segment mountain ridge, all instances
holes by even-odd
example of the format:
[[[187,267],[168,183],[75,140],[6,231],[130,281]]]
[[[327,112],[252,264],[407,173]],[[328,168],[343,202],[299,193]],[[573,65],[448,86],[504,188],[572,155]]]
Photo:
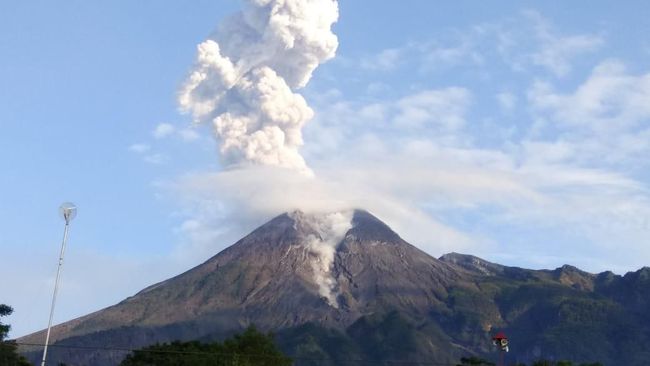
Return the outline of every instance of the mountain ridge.
[[[513,334],[513,353],[523,361],[542,355],[589,361],[591,356],[601,356],[600,361],[620,361],[612,350],[621,347],[633,348],[643,340],[650,339],[649,295],[650,269],[646,267],[622,276],[611,273],[591,274],[568,265],[552,270],[533,270],[496,264],[471,255],[451,253],[435,258],[408,243],[378,218],[362,209],[317,215],[294,211],[279,215],[196,267],[169,279],[147,287],[117,304],[54,327],[51,339],[58,344],[110,345],[116,348],[129,348],[178,339],[220,339],[251,324],[278,333],[280,344],[291,354],[324,355],[333,359],[340,356],[332,344],[348,349],[351,357],[369,358],[379,362],[388,359],[453,361],[463,354],[490,355],[490,332],[503,329]],[[82,365],[116,365],[124,354],[117,352],[55,352],[53,356]],[[615,340],[588,337],[584,347],[569,348],[570,336],[586,337],[585,329],[598,333],[621,333],[626,326],[632,335]],[[638,351],[627,364],[642,365],[650,356]],[[39,343],[44,333],[38,332],[19,339],[21,343]],[[405,342],[405,349],[396,349],[390,342]],[[597,353],[587,351],[591,347],[599,348]]]

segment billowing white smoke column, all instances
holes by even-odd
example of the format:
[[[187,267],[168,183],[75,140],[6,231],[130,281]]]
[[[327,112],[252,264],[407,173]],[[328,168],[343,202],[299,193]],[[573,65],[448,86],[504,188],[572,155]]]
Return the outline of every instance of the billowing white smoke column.
[[[334,258],[338,245],[343,239],[346,233],[352,226],[353,211],[338,212],[323,214],[307,214],[299,218],[316,231],[317,235],[310,235],[305,244],[307,249],[312,255],[311,265],[314,277],[314,282],[319,286],[319,294],[327,299],[330,304],[334,307],[338,307],[335,290],[337,282],[332,273],[332,269],[334,262]]]
[[[199,44],[196,63],[190,75],[180,90],[179,103],[182,109],[191,113],[197,122],[212,122],[216,136],[220,143],[220,151],[226,163],[235,164],[248,163],[284,167],[310,172],[298,150],[303,143],[301,130],[304,124],[313,117],[313,112],[301,95],[294,93],[293,89],[305,86],[320,63],[334,57],[338,42],[337,38],[331,31],[331,25],[338,20],[338,5],[336,0],[244,0],[244,9],[224,22],[209,39]]]

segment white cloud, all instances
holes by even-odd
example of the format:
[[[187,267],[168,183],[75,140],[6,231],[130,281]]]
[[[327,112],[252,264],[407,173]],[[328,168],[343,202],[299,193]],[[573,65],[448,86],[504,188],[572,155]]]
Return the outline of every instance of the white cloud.
[[[421,70],[430,71],[451,66],[456,66],[461,64],[480,65],[484,64],[484,56],[480,50],[480,45],[481,41],[486,35],[486,29],[482,26],[475,26],[464,32],[455,32],[454,41],[447,44],[437,41],[414,43],[412,47],[422,54],[423,58],[423,63],[420,68]]]
[[[137,144],[132,144],[129,148],[130,151],[141,154],[146,152],[150,150],[151,148],[151,146],[147,144],[139,143],[135,143]]]
[[[553,30],[553,26],[540,14],[534,11],[525,11],[525,16],[532,24],[537,38],[540,44],[539,49],[530,55],[533,64],[547,68],[557,76],[564,76],[570,72],[572,67],[571,63],[573,59],[581,54],[592,52],[596,50],[602,46],[604,42],[601,36],[589,35],[585,34],[564,36],[557,33]]]
[[[307,177],[288,170],[273,168],[251,168],[211,174],[196,174],[187,176],[173,187],[188,205],[195,206],[190,210],[200,224],[193,226],[206,231],[208,234],[192,234],[201,236],[208,235],[212,227],[246,226],[236,222],[240,220],[247,222],[262,222],[280,213],[298,209],[308,212],[330,212],[355,208],[366,209],[384,220],[401,234],[432,252],[442,252],[457,248],[467,247],[471,240],[460,232],[439,222],[405,200],[394,196],[386,186],[372,184],[372,176],[364,175],[362,181],[358,171],[347,167],[335,170],[319,170],[319,178]],[[203,203],[218,201],[227,213],[215,212]],[[390,174],[386,172],[376,172],[382,175],[375,177],[380,179]],[[204,252],[210,252],[220,248],[211,247]]]
[[[397,125],[405,127],[421,127],[425,125],[433,126],[437,130],[444,132],[455,131],[460,129],[464,124],[464,115],[469,105],[471,99],[469,91],[463,88],[454,87],[438,90],[427,90],[411,95],[406,96],[397,101],[396,105],[398,112],[393,120]]]
[[[528,95],[532,103],[538,110],[550,112],[552,118],[559,123],[571,124],[604,131],[618,130],[633,127],[650,119],[650,73],[642,75],[631,75],[627,73],[623,64],[618,61],[611,60],[602,63],[595,67],[588,79],[571,94],[556,93],[548,83],[536,82]]]
[[[541,128],[541,136],[556,135],[559,142],[571,148],[574,159],[595,164],[618,165],[622,164],[633,169],[638,169],[649,165],[646,157],[650,152],[650,98],[650,73],[635,75],[628,73],[621,62],[609,60],[597,65],[588,78],[571,92],[563,93],[556,91],[552,85],[546,82],[536,81],[529,91],[528,97],[535,113],[546,122]]]
[[[160,139],[165,138],[171,135],[175,132],[175,128],[172,124],[166,123],[161,123],[157,125],[152,134],[156,139]]]
[[[628,252],[643,251],[644,239],[650,235],[648,225],[633,217],[642,217],[650,208],[650,200],[646,184],[627,175],[629,165],[586,164],[580,157],[583,149],[607,146],[578,136],[571,140],[565,136],[566,128],[559,129],[561,133],[549,134],[543,125],[538,137],[530,136],[518,142],[505,135],[503,142],[489,149],[476,147],[483,137],[472,127],[475,122],[467,121],[471,105],[470,91],[456,92],[457,98],[440,99],[441,95],[454,95],[442,89],[418,92],[390,101],[355,102],[330,99],[319,104],[314,122],[306,131],[305,153],[315,170],[317,180],[325,179],[329,175],[334,176],[342,191],[354,197],[373,197],[359,203],[379,208],[381,216],[404,212],[391,220],[397,228],[407,227],[407,212],[417,212],[430,218],[441,217],[436,223],[461,235],[460,246],[481,252],[484,245],[495,245],[495,232],[486,231],[479,236],[442,223],[447,214],[457,212],[462,216],[480,215],[483,225],[495,225],[495,230],[520,230],[527,227],[536,232],[573,232],[576,238],[566,236],[553,250],[561,250],[575,238],[569,257],[589,248],[596,256],[607,250],[617,235],[627,238],[625,248]],[[436,240],[413,229],[405,237],[435,255],[453,246],[436,246]],[[459,116],[464,122],[460,124],[452,123],[446,134],[439,130],[425,130],[431,118],[454,121]],[[498,244],[519,253],[519,260],[525,262],[530,253],[539,253],[530,243],[520,248],[509,247],[507,242]],[[638,151],[649,140],[650,132],[625,141]],[[605,269],[596,258],[566,257],[566,262],[599,264],[591,270]],[[641,265],[640,261],[620,257],[617,266]],[[407,128],[394,122],[397,116],[419,128]],[[640,79],[629,82],[642,90]],[[495,211],[487,217],[478,213],[484,210]],[[317,194],[309,194],[304,197],[305,202]],[[557,123],[548,120],[549,111],[544,110],[547,122]],[[449,107],[453,100],[457,100],[456,107]],[[342,201],[356,202],[352,197]],[[574,103],[567,102],[567,110]]]
[[[604,196],[611,203],[637,201],[637,214],[647,210],[650,205],[632,197],[644,197],[642,185],[616,173],[576,167],[567,158],[571,153],[568,147],[559,145],[556,152],[550,154],[548,149],[529,152],[522,167],[517,154],[473,148],[442,147],[427,138],[401,135],[388,138],[371,133],[360,135],[350,134],[339,136],[339,142],[335,148],[340,154],[323,151],[310,155],[317,178],[295,177],[289,172],[269,170],[230,171],[209,176],[194,176],[182,185],[188,191],[211,192],[209,203],[220,197],[227,207],[260,220],[290,209],[321,210],[360,207],[368,209],[389,223],[409,240],[435,255],[451,250],[478,248],[477,243],[485,243],[490,238],[479,238],[463,233],[435,218],[435,212],[443,214],[450,210],[479,210],[483,207],[499,207],[502,213],[489,219],[519,225],[572,226],[588,232],[597,240],[596,232],[608,237],[627,230],[624,226],[590,227],[595,219],[603,222],[621,215],[612,216],[607,207],[596,202]],[[630,246],[638,245],[641,236],[629,242]],[[394,146],[393,139],[400,139],[402,143]],[[644,234],[643,228],[638,226],[638,235]],[[539,149],[546,146],[529,144]],[[346,153],[341,154],[342,145]],[[203,197],[196,202],[206,201]]]
[[[314,102],[321,106],[313,121],[304,129],[305,139],[310,142],[303,147],[302,152],[309,161],[328,156],[339,156],[353,143],[365,151],[376,151],[377,142],[384,140],[389,144],[402,145],[401,139],[415,136],[428,138],[442,146],[448,146],[467,143],[465,134],[460,132],[465,128],[465,116],[472,103],[472,95],[467,89],[456,87],[420,90],[390,101],[371,101],[367,103],[359,103],[344,101],[340,95],[334,95],[324,98],[319,94]],[[392,137],[386,140],[381,134],[388,134]]]
[[[465,32],[453,32],[454,39],[450,42],[444,42],[438,39],[433,40],[411,41],[402,46],[384,49],[374,54],[362,57],[356,66],[364,70],[377,71],[392,71],[402,66],[411,67],[414,58],[419,62],[414,71],[429,72],[465,64],[479,65],[483,63],[483,56],[479,50],[480,40],[484,36],[480,27],[475,27]],[[347,66],[355,66],[354,63],[348,62]]]
[[[447,29],[434,39],[410,40],[401,46],[384,49],[375,54],[362,57],[356,65],[363,70],[376,70],[389,71],[402,67],[408,67],[410,72],[417,71],[421,73],[434,73],[449,69],[471,66],[471,73],[484,78],[490,78],[485,74],[488,64],[493,70],[496,62],[504,63],[513,70],[519,72],[531,72],[540,67],[559,77],[567,76],[572,70],[574,63],[582,56],[600,50],[605,42],[601,35],[588,33],[578,34],[564,34],[552,22],[536,11],[528,10],[516,16],[470,26],[462,29],[457,28]],[[355,63],[347,63],[349,67]]]
[[[486,25],[482,28],[487,29],[494,37],[495,48],[502,59],[513,71],[534,73],[536,67],[540,67],[550,72],[557,77],[564,77],[572,71],[574,63],[582,56],[599,50],[606,43],[601,35],[588,33],[578,34],[564,34],[550,21],[541,14],[532,10],[522,12],[521,16]]]
[[[316,154],[329,154],[340,155],[337,151],[343,147],[347,140],[352,138],[369,139],[363,142],[366,149],[372,149],[372,135],[378,133],[390,133],[395,137],[389,140],[395,144],[403,136],[426,136],[442,145],[462,144],[464,136],[460,131],[465,127],[465,116],[472,103],[472,95],[467,89],[458,87],[447,87],[449,88],[419,90],[391,101],[374,101],[367,103],[359,103],[347,102],[336,96],[317,101],[324,106],[315,117],[314,122],[305,128],[305,137],[310,141],[303,149],[304,154],[312,157]]]
[[[185,142],[193,142],[199,140],[201,137],[194,127],[190,127],[182,129],[176,129],[173,125],[166,123],[161,123],[154,129],[153,134],[154,138],[158,140],[171,137],[178,138]],[[160,152],[154,151],[150,144],[140,143],[129,145],[129,150],[138,154],[142,157],[143,161],[149,164],[158,165],[165,164],[168,160],[168,155]],[[156,149],[159,150],[160,147]]]
[[[403,56],[404,51],[400,48],[389,48],[381,51],[377,54],[370,57],[363,58],[361,61],[361,67],[366,69],[373,70],[387,71],[396,68],[400,60]]]
[[[188,142],[194,141],[199,139],[200,137],[199,133],[194,129],[192,128],[188,128],[178,131],[178,132],[182,140]]]
[[[138,154],[142,159],[145,163],[156,165],[160,165],[165,163],[167,159],[164,154],[160,153],[151,152],[152,149],[150,145],[141,143],[130,145],[129,150]]]
[[[517,157],[502,152],[469,148],[441,147],[426,140],[412,139],[396,151],[388,142],[375,139],[369,152],[363,140],[353,138],[345,142],[347,152],[340,156],[312,162],[316,177],[308,178],[286,170],[268,169],[248,169],[187,176],[175,186],[188,203],[197,207],[189,211],[197,215],[202,225],[195,225],[210,236],[213,227],[227,227],[245,217],[245,223],[261,222],[277,214],[297,208],[308,211],[332,211],[357,207],[367,209],[385,221],[406,239],[435,256],[454,250],[487,254],[491,248],[502,250],[524,250],[511,247],[509,243],[495,243],[495,239],[483,232],[474,233],[461,230],[444,222],[449,212],[462,212],[468,214],[490,208],[494,213],[482,219],[480,226],[491,224],[515,228],[534,227],[539,231],[570,230],[580,237],[589,239],[594,253],[607,250],[615,242],[620,250],[641,253],[644,241],[650,234],[650,227],[641,219],[650,212],[650,200],[641,183],[611,171],[581,168],[566,163],[528,162],[524,165],[517,164]],[[561,242],[537,249],[527,246],[525,255],[562,249],[567,243]],[[621,258],[628,265],[640,265],[639,261]],[[204,254],[220,249],[208,244]],[[215,217],[214,201],[222,208]],[[613,240],[616,236],[625,237],[625,243]],[[574,258],[566,257],[565,262],[572,262]],[[518,261],[528,263],[524,256]],[[247,227],[237,223],[235,227]]]

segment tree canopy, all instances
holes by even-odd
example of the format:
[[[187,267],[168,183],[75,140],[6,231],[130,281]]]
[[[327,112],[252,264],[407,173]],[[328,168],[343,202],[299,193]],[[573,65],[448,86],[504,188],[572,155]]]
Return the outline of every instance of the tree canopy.
[[[216,366],[220,365],[227,366],[292,366],[292,361],[278,350],[271,334],[263,334],[253,327],[249,327],[242,334],[238,334],[222,342],[202,343],[197,341],[185,342],[176,342],[152,345],[136,351],[126,357],[119,366],[147,366],[151,365],[164,366]]]
[[[539,360],[534,362],[530,365],[535,366],[598,366],[602,366],[602,364],[597,362],[593,363],[586,363],[574,364],[573,362],[564,360],[560,361]],[[489,366],[493,366],[496,364],[480,358],[474,357],[461,357],[461,363],[456,366],[482,365]],[[523,363],[519,363],[515,366],[527,366]]]
[[[490,362],[473,356],[471,357],[464,357],[460,359],[461,363],[456,366],[475,365],[492,366],[496,365],[492,362]]]
[[[14,341],[6,341],[7,336],[11,326],[0,322],[0,365],[7,366],[31,366],[25,359],[17,353],[17,347]],[[9,316],[14,310],[9,306],[4,304],[0,304],[0,317]]]

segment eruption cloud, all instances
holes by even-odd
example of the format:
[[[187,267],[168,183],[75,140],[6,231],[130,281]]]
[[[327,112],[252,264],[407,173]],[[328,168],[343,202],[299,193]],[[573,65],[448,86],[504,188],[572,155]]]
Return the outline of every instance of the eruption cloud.
[[[306,244],[307,248],[314,257],[311,263],[314,277],[314,282],[318,285],[319,294],[326,299],[331,306],[338,308],[337,295],[337,280],[332,271],[336,252],[339,245],[344,238],[348,230],[352,228],[353,210],[344,211],[322,214],[307,214],[299,218],[293,213],[294,220],[304,220],[308,222],[310,226],[316,230],[317,235],[310,235]]]
[[[338,44],[337,36],[330,29],[338,18],[338,4],[336,0],[244,0],[243,10],[227,19],[210,38],[198,45],[195,65],[180,90],[178,99],[181,109],[192,114],[196,123],[212,123],[215,136],[219,142],[221,156],[225,163],[231,165],[253,164],[287,168],[312,174],[298,150],[303,145],[302,128],[313,116],[313,111],[302,96],[293,91],[308,84],[314,70],[322,63],[334,57]]]

